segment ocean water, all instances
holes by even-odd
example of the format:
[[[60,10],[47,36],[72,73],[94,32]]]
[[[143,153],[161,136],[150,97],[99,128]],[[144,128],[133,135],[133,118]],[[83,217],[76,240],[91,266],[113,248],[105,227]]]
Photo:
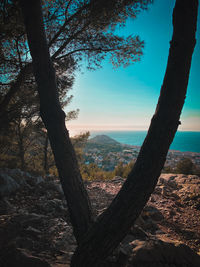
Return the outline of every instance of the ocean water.
[[[178,150],[184,152],[188,151],[191,152],[196,152],[200,153],[200,132],[184,131],[178,131],[175,137],[173,142],[170,147],[171,150]],[[126,144],[138,146],[141,146],[146,136],[147,132],[145,131],[90,131],[91,137],[98,135],[104,134],[112,138],[121,143]]]

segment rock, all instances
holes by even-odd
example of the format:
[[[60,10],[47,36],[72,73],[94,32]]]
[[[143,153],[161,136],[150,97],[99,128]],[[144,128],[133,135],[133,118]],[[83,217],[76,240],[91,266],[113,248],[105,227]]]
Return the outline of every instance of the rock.
[[[156,186],[154,190],[154,194],[156,194],[160,195],[162,192],[162,188],[158,186]]]
[[[69,266],[70,259],[76,248],[76,241],[73,234],[73,230],[69,218],[69,214],[63,192],[60,182],[52,177],[45,178],[32,176],[31,174],[17,170],[7,170],[2,173],[0,168],[0,174],[6,175],[19,186],[16,193],[5,196],[0,200],[0,253],[9,257],[11,254],[20,258],[19,265],[23,267],[23,257],[28,258],[28,262],[25,266],[30,266],[34,260],[34,266],[40,266],[40,264],[45,264],[42,259],[33,257],[34,255],[45,259],[54,266]],[[187,243],[192,248],[199,252],[199,217],[200,213],[197,209],[200,202],[199,193],[199,178],[192,176],[162,174],[159,182],[150,200],[137,220],[135,224],[110,258],[108,265],[102,265],[110,267],[133,267],[196,267],[194,257],[191,253],[191,249],[187,250],[171,243],[179,241]],[[121,187],[124,179],[116,176],[113,180],[105,181],[88,181],[84,182],[91,198],[93,207],[95,214],[100,214],[105,210]],[[15,244],[15,249],[12,250],[8,247],[11,242]],[[6,254],[3,248],[8,248],[10,254]],[[7,266],[2,264],[0,255],[0,266]],[[19,266],[8,262],[12,266]],[[184,256],[188,259],[183,260]],[[188,258],[192,258],[191,262]],[[160,238],[163,242],[159,241]]]
[[[0,169],[0,197],[7,196],[8,196],[12,193],[16,192],[19,188],[24,187],[26,187],[30,189],[34,186],[35,186],[45,181],[44,180],[41,176],[33,176],[26,172],[24,172],[19,169]]]
[[[173,189],[176,190],[178,187],[178,185],[175,180],[175,177],[176,179],[177,175],[166,174],[162,174],[159,179],[158,184],[159,185],[163,185],[168,186]],[[179,184],[180,187],[182,185],[180,184]]]
[[[115,176],[112,180],[113,183],[124,183],[125,179],[119,176]]]
[[[41,207],[44,211],[49,213],[50,212],[60,212],[64,211],[65,213],[66,209],[63,206],[62,201],[58,199],[54,199],[46,201],[46,203],[44,203],[42,207]]]
[[[27,233],[30,233],[34,235],[40,235],[42,232],[39,230],[30,226],[28,226],[28,228],[26,230]]]
[[[17,215],[10,220],[14,222],[15,222],[18,226],[24,228],[24,229],[29,227],[30,226],[37,229],[38,225],[44,224],[42,223],[48,219],[48,217],[47,216],[39,214],[31,213],[29,214],[21,214]]]
[[[160,211],[156,208],[153,206],[148,206],[147,204],[143,210],[142,214],[143,218],[145,216],[149,217],[153,220],[157,222],[161,221],[165,218],[164,217]]]
[[[36,245],[35,239],[34,241],[31,235],[29,238],[26,234],[23,238],[22,236],[17,236],[15,239],[15,243],[18,248],[26,249],[30,251],[32,251]]]
[[[1,251],[0,266],[3,267],[14,267],[12,266],[21,267],[50,267],[50,264],[46,261],[37,257],[30,255],[30,253],[28,251],[14,247],[16,246],[14,245],[13,244],[6,247]]]
[[[44,182],[44,179],[40,176],[33,176],[28,173],[29,172],[24,172],[24,177],[25,177],[27,182],[30,186],[34,186]]]
[[[8,214],[8,213],[13,211],[14,209],[13,207],[8,200],[4,198],[5,199],[0,200],[0,215],[3,215]]]
[[[15,180],[19,185],[23,187],[24,186],[28,186],[26,181],[25,174],[24,172],[19,169],[6,169],[5,172],[7,174]]]
[[[132,227],[130,231],[134,238],[134,239],[145,240],[148,238],[148,234],[140,227],[135,225],[135,226]]]
[[[184,185],[185,184],[193,184],[200,185],[200,177],[196,175],[186,175],[180,174],[176,176],[175,179],[176,183]]]
[[[132,250],[132,254],[129,266],[142,267],[153,267],[157,266],[162,267],[168,266],[193,267],[200,267],[200,256],[187,246],[183,244],[176,245],[172,243],[167,243],[160,240],[155,240],[151,240],[145,241],[134,240],[131,244],[133,248]]]
[[[149,233],[153,234],[158,230],[158,226],[157,225],[150,217],[145,214],[142,213],[137,219],[135,223],[135,226],[139,227],[145,232],[151,232]]]
[[[64,193],[62,187],[60,183],[54,183],[55,189],[56,191],[62,195],[64,195]]]
[[[5,174],[0,173],[0,198],[4,198],[2,197],[7,196],[17,191],[20,187],[20,185],[12,178],[8,175],[4,173]]]

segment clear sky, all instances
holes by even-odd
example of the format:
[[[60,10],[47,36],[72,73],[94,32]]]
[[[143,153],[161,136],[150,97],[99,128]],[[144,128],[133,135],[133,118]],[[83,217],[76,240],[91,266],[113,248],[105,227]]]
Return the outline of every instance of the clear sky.
[[[125,36],[130,34],[139,35],[145,42],[144,54],[140,62],[134,64],[126,68],[121,67],[114,70],[112,66],[107,60],[102,63],[102,68],[95,71],[89,71],[83,68],[83,73],[77,73],[75,82],[72,93],[74,96],[72,103],[68,106],[66,111],[79,108],[80,112],[78,119],[67,123],[67,126],[71,134],[75,131],[83,132],[87,130],[147,130],[156,106],[166,67],[169,49],[169,45],[172,35],[172,13],[175,0],[155,0],[153,5],[150,5],[148,10],[141,12],[135,20],[128,20],[126,27],[120,30],[120,34]],[[181,118],[182,124],[178,130],[200,131],[200,47],[200,13],[198,19],[197,42],[193,56],[187,96]]]

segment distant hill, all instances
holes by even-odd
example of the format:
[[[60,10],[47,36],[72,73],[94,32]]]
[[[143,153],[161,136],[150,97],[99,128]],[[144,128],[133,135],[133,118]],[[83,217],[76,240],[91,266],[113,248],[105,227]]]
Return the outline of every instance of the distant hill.
[[[104,145],[121,145],[120,143],[106,135],[98,135],[88,140],[88,144],[89,143]]]

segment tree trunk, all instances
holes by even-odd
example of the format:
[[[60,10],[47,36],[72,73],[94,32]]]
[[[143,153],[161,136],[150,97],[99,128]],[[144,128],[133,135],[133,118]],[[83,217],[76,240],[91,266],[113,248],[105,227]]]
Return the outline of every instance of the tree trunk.
[[[151,124],[144,142],[142,146],[137,160],[132,170],[122,188],[109,207],[99,218],[89,231],[77,249],[73,257],[71,266],[75,267],[104,266],[103,260],[108,256],[124,237],[143,209],[155,187],[165,162],[168,150],[178,128],[180,115],[185,99],[193,51],[196,42],[195,38],[197,15],[198,0],[177,0],[175,6],[173,13],[173,25],[174,29],[169,54],[167,67],[165,76],[156,110],[151,122]]]
[[[44,152],[44,170],[46,175],[49,174],[48,159],[48,135],[49,134],[45,133],[45,137]]]
[[[20,119],[17,125],[17,131],[18,141],[19,155],[20,161],[21,167],[20,165],[21,170],[25,170],[25,152],[24,148],[23,135],[21,131],[21,121]]]
[[[50,56],[44,29],[42,14],[41,4],[40,0],[20,0],[20,4],[21,6],[28,39],[29,46],[33,62],[33,67],[34,73],[38,87],[38,91],[40,100],[40,113],[43,121],[47,129],[50,142],[55,159],[56,164],[63,189],[68,204],[72,225],[73,225],[74,233],[78,243],[79,243],[90,226],[92,222],[91,208],[88,196],[83,184],[83,182],[79,170],[74,150],[70,140],[68,132],[65,125],[65,114],[62,110],[59,101],[58,92],[56,83],[55,72]]]

